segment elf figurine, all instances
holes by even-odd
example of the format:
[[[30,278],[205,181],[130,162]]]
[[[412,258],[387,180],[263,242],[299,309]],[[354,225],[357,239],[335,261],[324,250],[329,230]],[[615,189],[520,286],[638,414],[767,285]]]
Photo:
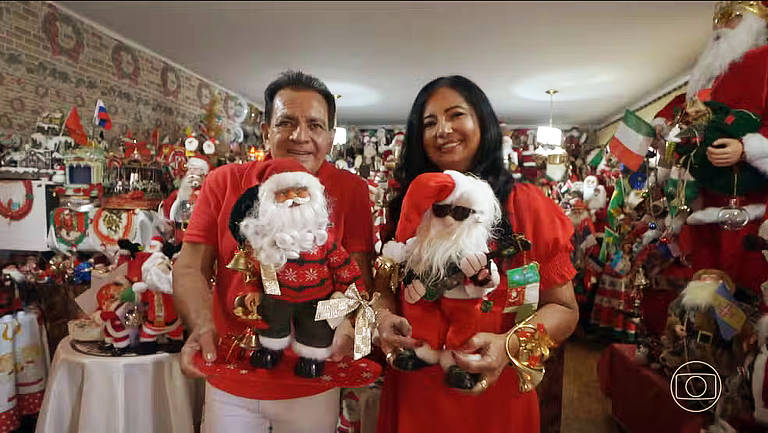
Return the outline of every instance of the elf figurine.
[[[477,178],[448,170],[441,173],[425,173],[414,179],[405,195],[394,241],[385,244],[382,255],[398,263],[405,263],[402,285],[403,311],[407,316],[424,318],[416,322],[412,321],[412,337],[426,343],[415,349],[406,349],[396,352],[393,365],[402,370],[413,370],[439,363],[445,372],[445,382],[451,388],[472,389],[479,379],[479,375],[468,373],[456,365],[451,350],[456,350],[477,332],[477,323],[482,312],[483,297],[499,286],[500,278],[496,264],[489,257],[488,242],[492,239],[491,230],[501,219],[500,206],[489,184]]]
[[[329,213],[323,185],[299,163],[293,159],[281,158],[266,162],[258,185],[250,188],[236,201],[231,213],[230,230],[241,247],[228,267],[243,271],[248,288],[229,301],[238,317],[250,317],[266,324],[255,329],[261,347],[251,355],[251,364],[257,368],[272,369],[280,362],[284,350],[290,345],[299,358],[294,370],[296,375],[307,378],[320,377],[324,371],[324,360],[332,354],[331,347],[335,332],[326,321],[315,321],[317,302],[329,298],[333,292],[345,292],[353,283],[362,294],[366,291],[361,279],[361,272],[346,250],[334,238],[330,226]]]

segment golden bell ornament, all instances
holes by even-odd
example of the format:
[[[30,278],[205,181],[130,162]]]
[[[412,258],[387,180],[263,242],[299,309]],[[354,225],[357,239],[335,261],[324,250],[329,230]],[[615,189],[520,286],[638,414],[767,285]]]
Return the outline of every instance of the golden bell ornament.
[[[248,271],[252,266],[245,250],[238,248],[233,258],[226,267],[226,268],[237,271],[244,272]]]
[[[260,348],[259,339],[257,334],[256,334],[249,328],[246,332],[239,340],[238,345],[242,348],[246,350],[256,350]]]

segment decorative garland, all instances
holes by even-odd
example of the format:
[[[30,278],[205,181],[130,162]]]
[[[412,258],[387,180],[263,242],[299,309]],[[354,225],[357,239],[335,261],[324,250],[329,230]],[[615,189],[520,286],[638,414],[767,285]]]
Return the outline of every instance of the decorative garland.
[[[161,71],[161,75],[163,94],[166,97],[173,99],[178,99],[179,94],[181,85],[181,79],[178,71],[165,63]],[[176,87],[172,89],[169,86],[169,74],[173,74],[176,82]]]
[[[50,7],[43,20],[42,27],[43,32],[51,46],[52,56],[57,56],[62,55],[74,62],[78,63],[84,47],[84,36],[82,31],[77,22],[72,18],[65,14],[61,16],[54,7]],[[59,40],[61,25],[69,26],[73,34],[75,41],[71,47],[62,47]]]
[[[185,174],[186,170],[187,157],[184,149],[176,148],[168,155],[167,161],[168,165],[171,169],[172,173],[175,178],[181,178]]]
[[[32,209],[34,196],[32,189],[32,182],[29,180],[24,180],[22,181],[25,191],[25,202],[17,209],[13,211],[13,202],[11,198],[8,199],[7,204],[0,202],[0,215],[11,220],[20,220],[26,217]],[[7,183],[11,182],[2,182]]]
[[[246,118],[248,114],[248,107],[246,102],[241,98],[226,93],[224,100],[224,111],[228,119],[238,124],[242,123]],[[238,107],[240,111],[238,114]]]
[[[69,195],[76,195],[89,196],[99,198],[103,197],[103,186],[100,182],[99,184],[91,184],[87,187],[58,187],[53,190],[58,196]],[[96,195],[94,196],[94,192]]]
[[[134,85],[138,85],[139,69],[139,60],[135,51],[122,43],[118,42],[114,46],[112,50],[112,60],[115,70],[116,75],[119,80],[127,79],[131,81]],[[133,63],[133,71],[126,71],[123,67],[123,55],[129,55]]]
[[[87,213],[73,211],[67,208],[57,208],[51,213],[50,222],[54,229],[56,240],[61,243],[74,250],[86,237],[88,229],[88,222]]]
[[[94,216],[92,222],[93,231],[98,239],[105,245],[116,245],[119,239],[129,239],[133,226],[133,211],[127,211],[105,210],[99,207]],[[101,221],[109,232],[116,233],[114,237],[108,233],[104,233],[101,229]],[[125,217],[123,220],[123,214]],[[122,228],[122,232],[119,231]],[[122,222],[122,227],[120,225]]]
[[[204,82],[200,81],[197,87],[197,98],[199,103],[201,107],[205,107],[209,104],[212,97],[212,91],[210,85]],[[207,100],[203,101],[203,90],[207,88],[208,96]]]

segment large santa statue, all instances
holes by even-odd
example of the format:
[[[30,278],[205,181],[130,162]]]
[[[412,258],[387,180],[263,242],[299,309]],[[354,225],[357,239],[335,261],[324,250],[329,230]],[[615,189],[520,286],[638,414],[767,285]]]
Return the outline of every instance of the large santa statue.
[[[273,369],[282,357],[284,350],[290,345],[299,358],[294,371],[300,377],[312,378],[324,375],[324,360],[331,356],[334,331],[326,321],[315,321],[317,302],[329,298],[333,292],[345,292],[353,283],[361,293],[365,291],[360,269],[341,244],[337,243],[330,225],[328,208],[323,185],[298,162],[287,157],[268,161],[259,185],[246,190],[233,207],[230,228],[241,247],[251,252],[248,282],[253,282],[251,291],[245,294],[244,303],[267,323],[266,329],[258,329],[260,348],[251,355],[251,364],[256,368]]]
[[[654,122],[661,135],[675,127],[674,123],[682,118],[695,119],[708,107],[722,107],[732,110],[740,110],[760,119],[761,125],[757,131],[743,134],[724,134],[699,152],[706,157],[696,163],[699,174],[709,170],[715,175],[726,176],[725,182],[732,186],[727,193],[706,186],[708,182],[699,182],[699,200],[681,231],[678,242],[681,252],[695,270],[710,268],[721,269],[733,278],[736,285],[758,291],[760,284],[768,278],[768,270],[761,254],[756,251],[745,251],[742,246],[744,236],[756,233],[761,222],[765,217],[765,204],[768,199],[768,27],[768,2],[750,1],[717,2],[714,18],[712,38],[692,70],[685,97],[679,96],[658,113]],[[724,224],[728,215],[743,219],[743,224]],[[701,174],[699,181],[712,181],[713,177]],[[735,116],[726,116],[723,120],[726,125],[734,120]]]
[[[476,333],[484,296],[496,288],[500,280],[497,266],[488,256],[492,230],[501,218],[500,206],[489,184],[477,178],[449,170],[442,173],[425,173],[415,178],[406,192],[394,240],[384,246],[383,255],[399,263],[404,263],[403,294],[405,315],[423,320],[411,321],[413,338],[426,342],[414,350],[400,350],[392,363],[401,370],[412,370],[439,363],[445,372],[445,380],[448,386],[461,389],[472,389],[479,379],[478,375],[464,371],[455,364],[452,354]]]

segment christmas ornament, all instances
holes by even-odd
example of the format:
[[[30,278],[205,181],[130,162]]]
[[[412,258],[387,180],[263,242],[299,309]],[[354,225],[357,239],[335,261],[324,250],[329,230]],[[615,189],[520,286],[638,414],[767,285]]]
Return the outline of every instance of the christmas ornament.
[[[732,198],[729,201],[729,205],[721,209],[718,213],[718,223],[720,227],[726,230],[733,231],[738,230],[746,226],[750,222],[749,214],[745,208],[738,206],[737,187],[739,171],[738,167],[733,167],[733,177],[734,177]]]
[[[746,226],[749,222],[749,214],[745,208],[739,206],[738,201],[735,197],[729,200],[729,205],[720,209],[717,217],[718,223],[722,229],[731,231],[738,230]]]
[[[51,214],[51,219],[50,223],[55,233],[56,240],[66,246],[74,250],[87,236],[88,226],[88,214],[85,212],[79,212],[73,211],[67,208],[57,208]]]
[[[29,180],[23,180],[22,182],[25,191],[23,203],[17,202],[10,198],[4,203],[0,200],[0,215],[11,220],[20,220],[26,217],[32,209],[34,196],[32,189],[32,182]],[[18,181],[0,181],[0,189],[7,190],[10,185],[16,185]]]
[[[118,240],[123,239],[131,239],[134,227],[133,220],[133,211],[109,210],[99,208],[94,215],[92,222],[93,231],[97,238],[106,246],[117,245]]]

